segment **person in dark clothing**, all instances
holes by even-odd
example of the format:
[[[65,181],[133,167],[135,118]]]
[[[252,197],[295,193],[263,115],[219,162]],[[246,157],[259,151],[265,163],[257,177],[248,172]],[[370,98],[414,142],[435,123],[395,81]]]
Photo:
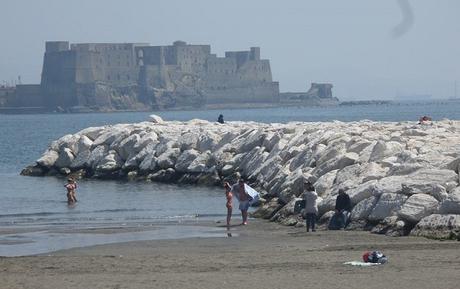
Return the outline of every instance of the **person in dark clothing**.
[[[350,197],[345,193],[343,189],[339,189],[337,198],[336,199],[336,203],[335,207],[336,213],[340,213],[344,211],[350,212],[351,208],[351,204]]]
[[[218,122],[222,124],[224,124],[224,118],[222,114],[221,113],[218,117],[217,123]]]
[[[345,192],[343,189],[339,189],[337,199],[336,197],[335,213],[332,217],[329,224],[328,228],[331,230],[337,230],[345,228],[348,224],[349,214],[351,210],[351,201],[349,196]]]

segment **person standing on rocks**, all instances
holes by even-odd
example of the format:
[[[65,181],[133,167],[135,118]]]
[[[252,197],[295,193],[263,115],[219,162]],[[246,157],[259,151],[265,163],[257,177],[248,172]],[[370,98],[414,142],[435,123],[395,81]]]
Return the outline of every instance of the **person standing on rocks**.
[[[67,193],[68,205],[73,204],[77,202],[76,195],[77,184],[73,178],[69,178],[67,179],[68,183],[63,186],[67,189]]]
[[[315,224],[318,212],[317,200],[318,196],[313,185],[309,182],[308,181],[304,183],[304,185],[305,191],[303,195],[303,198],[305,202],[305,208],[304,210],[306,222],[306,231],[309,232],[311,228],[312,232],[316,232],[315,225]]]
[[[237,198],[239,202],[239,209],[241,210],[242,218],[242,225],[247,225],[248,211],[250,204],[251,196],[246,192],[244,179],[240,179],[237,183],[232,186],[232,190],[231,190],[233,193]]]
[[[349,196],[347,195],[343,189],[339,189],[337,199],[336,197],[335,214],[331,219],[331,220],[329,224],[329,229],[333,230],[337,230],[342,229],[346,227],[348,223],[348,219],[349,213],[351,210],[351,201]]]
[[[224,185],[226,198],[227,202],[226,201],[227,213],[227,228],[231,227],[230,226],[231,219],[232,213],[232,197],[233,199],[232,189],[229,183],[225,181]]]

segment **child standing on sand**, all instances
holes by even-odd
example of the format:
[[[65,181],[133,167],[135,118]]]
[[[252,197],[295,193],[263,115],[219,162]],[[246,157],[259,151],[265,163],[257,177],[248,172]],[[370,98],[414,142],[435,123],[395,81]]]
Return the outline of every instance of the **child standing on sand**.
[[[68,204],[72,204],[76,202],[77,202],[76,195],[77,184],[73,178],[69,178],[67,179],[68,183],[63,186],[67,189],[67,194]]]
[[[232,214],[232,200],[233,196],[231,191],[231,187],[229,183],[225,181],[224,185],[226,198],[227,202],[226,201],[227,213],[227,227],[230,227],[230,223]]]

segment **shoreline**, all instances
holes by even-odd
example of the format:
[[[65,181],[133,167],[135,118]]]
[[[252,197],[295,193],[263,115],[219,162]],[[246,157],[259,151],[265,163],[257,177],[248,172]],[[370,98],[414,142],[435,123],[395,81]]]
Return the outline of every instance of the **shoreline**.
[[[335,288],[339,287],[360,288],[418,288],[422,289],[435,288],[453,289],[458,287],[460,262],[457,255],[460,246],[459,242],[435,241],[417,237],[394,238],[386,236],[354,231],[318,231],[314,233],[306,233],[303,228],[287,227],[261,220],[254,220],[249,225],[234,228],[239,237],[225,238],[200,238],[133,242],[102,245],[61,251],[50,254],[25,257],[0,258],[0,281],[5,288],[140,288],[201,288],[205,289],[242,287],[247,288]],[[363,251],[377,249],[389,257],[388,264],[369,268],[365,268],[343,265],[346,261],[360,260]]]

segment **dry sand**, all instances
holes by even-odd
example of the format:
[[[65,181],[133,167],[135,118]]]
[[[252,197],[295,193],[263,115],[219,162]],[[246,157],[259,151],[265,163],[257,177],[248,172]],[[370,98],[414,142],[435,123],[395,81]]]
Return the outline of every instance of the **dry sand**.
[[[203,288],[377,288],[438,288],[447,289],[460,288],[460,241],[435,241],[421,238],[403,237],[398,238],[375,235],[365,232],[337,231],[322,231],[307,233],[301,228],[292,228],[257,220],[244,227],[240,226],[232,228],[233,237],[219,238],[202,238],[135,242],[105,245],[61,251],[42,256],[0,258],[0,288],[55,288]],[[389,258],[389,264],[366,268],[343,265],[346,261],[359,260],[364,250],[381,249]]]

